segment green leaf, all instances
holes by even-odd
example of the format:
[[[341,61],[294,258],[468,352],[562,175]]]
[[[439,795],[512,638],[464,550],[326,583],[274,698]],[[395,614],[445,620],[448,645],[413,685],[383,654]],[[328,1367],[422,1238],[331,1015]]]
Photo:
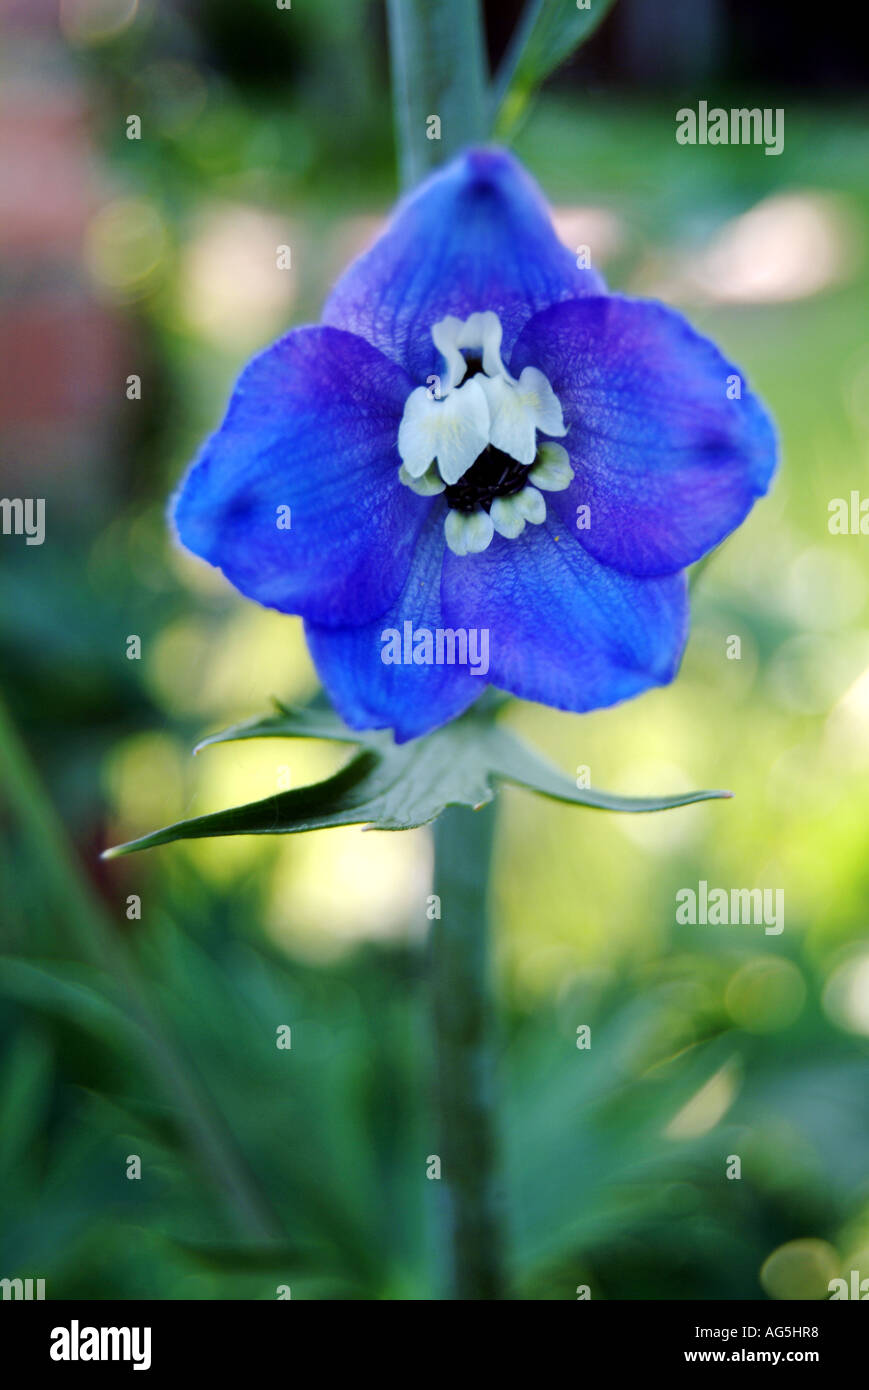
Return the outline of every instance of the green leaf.
[[[0,957],[0,997],[10,998],[45,1013],[91,1031],[110,1046],[121,1047],[131,1025],[117,1004],[97,990],[95,973],[75,963],[56,961],[30,961],[14,957]]]
[[[260,1247],[232,1244],[206,1243],[168,1237],[168,1244],[201,1266],[237,1274],[254,1272],[297,1273],[300,1269],[316,1272],[322,1261],[322,1252],[315,1247],[277,1243]]]
[[[207,737],[196,746],[193,753],[198,753],[204,748],[218,743],[265,737],[288,737],[311,738],[359,744],[361,740],[359,733],[349,729],[332,710],[313,707],[288,707],[275,700],[276,711],[273,715],[254,718]],[[366,740],[372,739],[376,735],[366,735]]]
[[[733,794],[724,790],[704,790],[673,794],[640,797],[619,795],[576,786],[574,782],[507,731],[496,728],[497,739],[493,741],[493,775],[554,799],[591,808],[627,813],[643,813],[675,808],[705,800],[730,798]]]
[[[532,99],[545,79],[583,43],[592,35],[614,4],[614,0],[589,0],[589,9],[579,9],[574,0],[528,0],[498,74],[495,85],[496,135],[501,139],[513,131],[527,112]]]
[[[277,714],[243,724],[205,741],[209,743],[239,739],[283,737],[324,737],[361,744],[359,751],[338,772],[316,784],[283,792],[255,802],[171,825],[103,853],[106,859],[184,839],[243,834],[288,834],[356,823],[383,830],[410,829],[433,821],[449,804],[478,808],[492,800],[498,783],[510,782],[555,799],[592,808],[624,812],[649,812],[731,795],[722,791],[703,791],[651,797],[627,797],[581,788],[493,721],[499,701],[483,699],[460,719],[408,743],[395,744],[387,732],[350,732],[332,715],[333,725],[319,712],[286,708]]]
[[[3,1124],[0,1128],[0,1174],[5,1192],[8,1187],[8,1180],[16,1165],[26,1161],[31,1147],[36,1150],[50,1108],[53,1073],[53,1059],[47,1040],[35,1029],[25,1028],[20,1030],[6,1050],[5,1062],[0,1077],[0,1112],[3,1116]]]

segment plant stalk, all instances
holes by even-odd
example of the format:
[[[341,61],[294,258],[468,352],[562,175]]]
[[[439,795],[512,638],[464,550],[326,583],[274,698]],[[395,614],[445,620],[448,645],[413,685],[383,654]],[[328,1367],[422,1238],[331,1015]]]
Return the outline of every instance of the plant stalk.
[[[440,918],[433,921],[428,951],[436,1073],[435,1087],[442,1179],[445,1185],[448,1228],[449,1297],[458,1300],[498,1300],[505,1297],[504,1255],[498,1173],[498,1148],[495,1116],[489,985],[488,881],[495,822],[494,806],[475,811],[459,806],[449,807],[435,823],[435,891],[440,900]]]
[[[489,104],[483,30],[478,0],[388,0],[388,12],[393,96],[401,185],[410,189],[435,167],[451,158],[465,146],[488,139]]]

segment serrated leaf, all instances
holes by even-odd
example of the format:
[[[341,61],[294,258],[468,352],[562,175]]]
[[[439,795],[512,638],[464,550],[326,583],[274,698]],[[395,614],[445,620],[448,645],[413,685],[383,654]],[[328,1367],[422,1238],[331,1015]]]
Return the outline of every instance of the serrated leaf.
[[[592,35],[614,4],[614,0],[590,0],[589,8],[581,9],[571,0],[528,0],[498,74],[495,87],[496,134],[502,138],[517,125],[526,112],[533,96],[548,76]]]
[[[574,782],[505,730],[496,729],[497,739],[492,741],[493,775],[554,799],[591,808],[627,813],[642,813],[676,808],[708,799],[729,799],[733,793],[722,790],[706,790],[642,797],[620,795],[576,786]]]
[[[205,742],[268,737],[329,737],[363,745],[342,769],[319,783],[275,794],[263,800],[180,822],[104,852],[108,858],[181,840],[241,834],[289,834],[357,823],[381,830],[407,830],[433,821],[449,805],[481,806],[492,800],[499,782],[510,782],[552,798],[590,808],[633,813],[662,810],[731,794],[721,791],[702,791],[650,797],[627,797],[581,788],[494,722],[495,701],[482,701],[461,718],[423,737],[398,746],[383,732],[351,732],[336,720],[337,728],[326,734],[327,722],[309,717],[314,712],[287,709],[278,714],[236,726]]]
[[[276,710],[275,714],[250,719],[203,739],[194,749],[194,754],[216,743],[266,737],[292,737],[320,739],[358,744],[363,741],[375,741],[376,734],[366,734],[363,739],[357,731],[350,730],[332,710],[312,707],[298,707],[286,706],[275,700]]]

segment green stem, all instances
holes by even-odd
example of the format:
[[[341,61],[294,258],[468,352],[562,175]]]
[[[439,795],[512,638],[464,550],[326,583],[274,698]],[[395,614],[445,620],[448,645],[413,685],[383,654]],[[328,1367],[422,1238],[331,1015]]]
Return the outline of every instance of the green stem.
[[[222,1191],[240,1233],[250,1240],[266,1242],[281,1238],[278,1224],[258,1189],[225,1124],[178,1045],[169,1039],[142,987],[127,948],[79,871],[60,821],[0,700],[0,789],[39,868],[44,893],[55,904],[61,921],[67,925],[81,954],[112,975],[142,1055],[172,1105],[173,1112],[207,1175]]]
[[[500,1201],[498,1194],[497,1155],[488,970],[488,885],[495,816],[493,805],[477,811],[450,806],[435,824],[435,891],[440,899],[440,918],[432,922],[429,957],[436,1070],[436,1098],[439,1120],[439,1152],[448,1202],[450,1297],[461,1300],[496,1300],[505,1297]]]
[[[478,0],[388,0],[393,95],[400,170],[403,187],[410,188],[439,164],[449,159],[465,146],[487,139],[489,112],[483,30]]]
[[[503,1296],[502,1254],[495,1185],[496,1148],[488,1035],[487,974],[487,888],[494,822],[492,806],[478,812],[451,806],[435,823],[435,890],[441,901],[441,917],[432,923],[430,965],[440,1154],[448,1204],[451,1296],[457,1299],[497,1299]],[[488,138],[490,106],[479,0],[387,0],[396,131],[402,185],[409,188],[464,147]]]

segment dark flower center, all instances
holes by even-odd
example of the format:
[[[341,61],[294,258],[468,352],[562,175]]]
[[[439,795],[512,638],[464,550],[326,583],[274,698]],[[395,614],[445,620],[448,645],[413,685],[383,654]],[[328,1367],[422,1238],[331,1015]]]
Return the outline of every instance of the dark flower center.
[[[495,498],[509,496],[522,490],[533,465],[525,465],[489,444],[462,477],[455,483],[446,487],[444,497],[450,507],[461,512],[472,512],[481,506],[487,512]]]

